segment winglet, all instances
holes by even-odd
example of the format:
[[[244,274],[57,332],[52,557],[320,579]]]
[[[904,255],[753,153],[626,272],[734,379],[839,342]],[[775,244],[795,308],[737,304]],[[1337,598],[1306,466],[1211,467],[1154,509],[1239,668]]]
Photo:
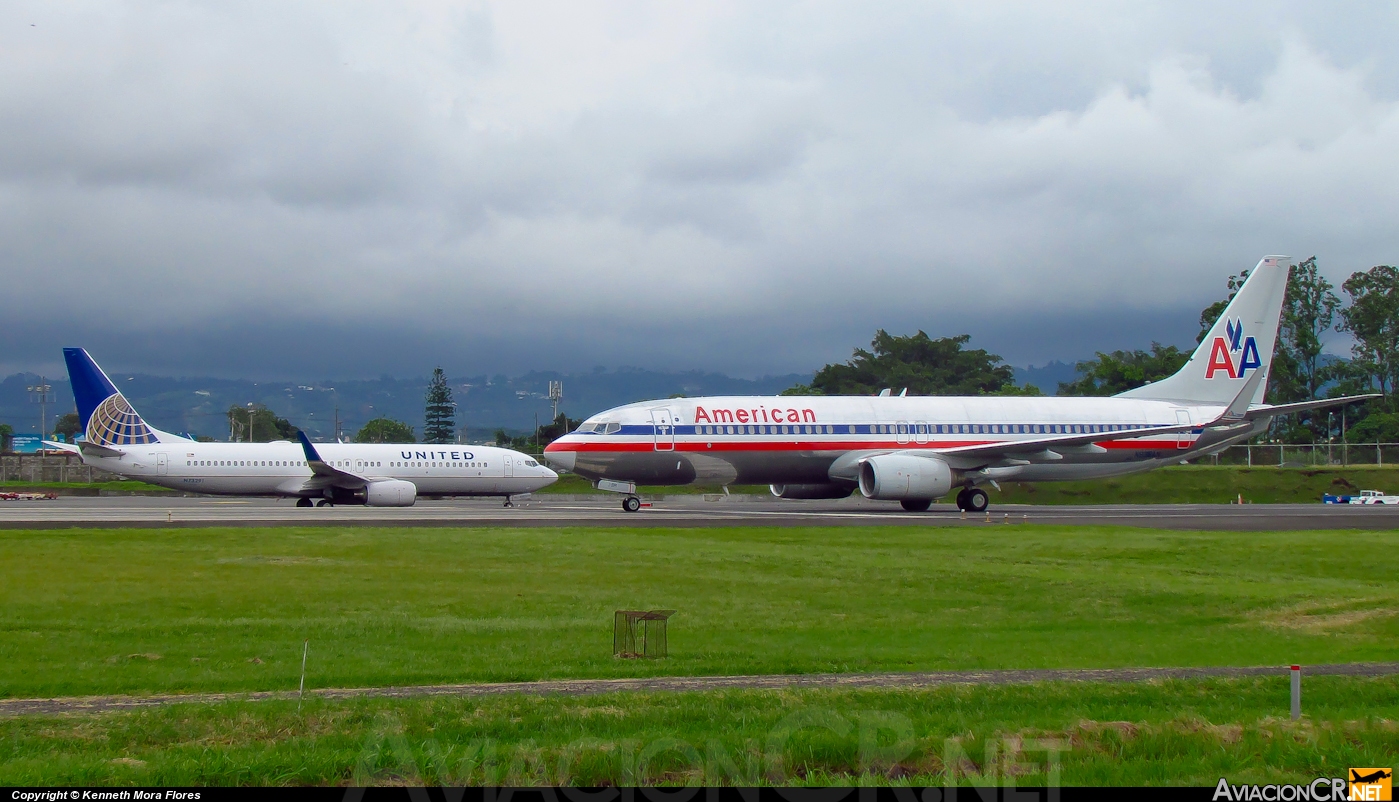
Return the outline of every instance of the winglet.
[[[1267,372],[1262,370],[1255,370],[1221,416],[1222,420],[1233,422],[1245,420],[1259,383],[1267,377]]]
[[[302,446],[305,457],[308,463],[322,463],[324,462],[314,447],[303,432],[298,429],[297,436],[298,440]]]

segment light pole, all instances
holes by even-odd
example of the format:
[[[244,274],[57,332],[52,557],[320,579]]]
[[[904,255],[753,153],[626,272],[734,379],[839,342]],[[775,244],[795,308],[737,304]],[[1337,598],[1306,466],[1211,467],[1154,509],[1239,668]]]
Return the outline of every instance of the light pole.
[[[1333,450],[1332,446],[1334,439],[1333,431],[1334,417],[1334,412],[1328,412],[1328,465],[1333,464]]]
[[[38,384],[26,387],[32,402],[39,403],[41,411],[41,418],[40,432],[41,441],[46,435],[46,405],[53,400],[49,395],[52,388],[47,382],[45,377],[41,376]]]
[[[254,414],[254,402],[247,402],[246,406],[248,407],[248,428],[245,434],[244,442],[252,442]]]

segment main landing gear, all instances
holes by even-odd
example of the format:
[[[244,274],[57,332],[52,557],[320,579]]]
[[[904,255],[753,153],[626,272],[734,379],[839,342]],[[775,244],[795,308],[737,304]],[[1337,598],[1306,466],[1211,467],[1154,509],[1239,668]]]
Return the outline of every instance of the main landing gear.
[[[310,498],[302,497],[296,501],[296,507],[302,507],[309,508],[313,506],[313,502]]]
[[[928,510],[933,502],[929,499],[905,499],[901,501],[901,505],[904,510],[912,512],[923,512]]]
[[[972,512],[981,512],[987,509],[989,502],[989,495],[980,488],[973,487],[960,490],[956,497],[956,504],[960,510]]]
[[[328,499],[319,499],[315,504],[316,507],[325,507],[334,506],[332,502]]]
[[[622,509],[627,512],[637,512],[641,506],[641,502],[638,497],[629,495],[622,500]]]

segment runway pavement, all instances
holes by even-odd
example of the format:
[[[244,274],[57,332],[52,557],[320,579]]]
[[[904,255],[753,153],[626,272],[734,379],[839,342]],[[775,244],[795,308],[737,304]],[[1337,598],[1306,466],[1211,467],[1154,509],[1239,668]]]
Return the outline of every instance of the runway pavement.
[[[938,504],[925,513],[906,513],[897,504],[854,498],[831,501],[787,501],[765,496],[731,497],[669,496],[635,513],[622,512],[619,498],[538,495],[505,509],[500,499],[421,500],[412,508],[374,508],[355,506],[298,509],[291,500],[190,497],[65,497],[48,501],[0,501],[0,529],[95,527],[312,526],[492,526],[674,527],[879,525],[935,527],[1040,524],[1141,526],[1149,528],[1254,531],[1312,529],[1399,529],[1399,508],[1311,504],[1281,505],[1133,505],[1055,506],[993,505],[988,513],[963,515],[950,504]]]

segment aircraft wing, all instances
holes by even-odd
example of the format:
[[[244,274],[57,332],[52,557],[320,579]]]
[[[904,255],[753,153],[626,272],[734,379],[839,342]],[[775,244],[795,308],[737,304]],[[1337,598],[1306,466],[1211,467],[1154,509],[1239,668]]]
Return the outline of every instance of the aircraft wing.
[[[370,484],[373,480],[355,473],[337,468],[324,461],[303,433],[298,431],[297,437],[302,447],[308,466],[313,471],[313,477],[305,483],[306,489],[330,487],[339,487],[349,489],[361,489]]]
[[[1367,394],[1301,402],[1252,408],[1245,413],[1246,419],[1252,420],[1297,412],[1342,405],[1382,396],[1377,393]]]
[[[1225,428],[1248,423],[1248,403],[1265,374],[1258,370],[1244,385],[1221,415],[1214,420],[1203,424],[1182,424],[1093,433],[1062,435],[1027,440],[981,444],[942,449],[919,449],[903,452],[922,456],[948,459],[959,467],[974,467],[998,459],[1019,461],[1022,465],[1030,461],[1052,461],[1062,459],[1064,454],[1105,453],[1106,449],[1096,444],[1105,441],[1135,439],[1159,435],[1180,434],[1203,428]]]
[[[918,449],[901,452],[925,456],[938,457],[979,458],[1039,456],[1043,459],[1054,460],[1062,458],[1063,453],[1102,453],[1106,450],[1096,444],[1100,442],[1182,433],[1201,428],[1201,424],[1180,424],[1118,431],[1086,434],[1059,435],[1028,440],[1002,442],[938,449]]]

